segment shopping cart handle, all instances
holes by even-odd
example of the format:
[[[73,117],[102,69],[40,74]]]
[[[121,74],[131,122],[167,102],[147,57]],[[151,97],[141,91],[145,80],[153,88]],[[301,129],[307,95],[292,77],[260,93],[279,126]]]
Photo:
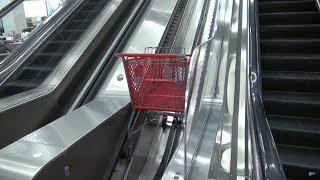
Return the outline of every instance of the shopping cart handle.
[[[174,58],[187,57],[191,57],[191,55],[179,54],[154,54],[146,53],[148,54],[142,53],[118,53],[117,52],[116,57],[120,57],[125,58],[123,57],[134,58],[136,57],[141,58]]]

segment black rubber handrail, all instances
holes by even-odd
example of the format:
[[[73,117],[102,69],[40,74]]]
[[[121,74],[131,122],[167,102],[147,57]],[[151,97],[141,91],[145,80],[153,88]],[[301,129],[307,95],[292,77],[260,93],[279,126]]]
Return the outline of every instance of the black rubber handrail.
[[[262,88],[261,84],[262,78],[260,70],[260,56],[259,33],[259,26],[257,0],[250,2],[249,12],[250,18],[250,46],[251,50],[250,59],[250,81],[251,79],[250,88],[250,95],[251,101],[249,105],[252,106],[253,120],[254,135],[257,142],[256,142],[258,149],[258,154],[261,166],[262,174],[264,179],[286,179],[273,137],[270,129],[264,109],[263,105],[262,96]]]

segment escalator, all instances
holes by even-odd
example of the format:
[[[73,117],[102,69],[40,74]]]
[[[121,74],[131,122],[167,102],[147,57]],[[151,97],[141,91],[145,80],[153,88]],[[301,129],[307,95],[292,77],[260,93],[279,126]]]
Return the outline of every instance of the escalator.
[[[260,32],[260,53],[262,76],[262,85],[264,106],[270,126],[287,179],[320,179],[320,48],[320,15],[315,0],[258,0]]]
[[[4,98],[25,91],[38,87],[48,76],[59,63],[64,56],[80,39],[83,34],[87,31],[90,25],[104,7],[109,1],[103,0],[84,0],[80,6],[63,22],[60,25],[26,60],[23,65],[19,67],[19,69],[5,80],[0,89],[0,98]]]
[[[120,41],[123,34],[127,31],[127,27],[133,20],[132,12],[140,6],[142,0],[77,0],[69,2],[59,10],[59,14],[54,15],[45,26],[38,27],[43,29],[38,29],[37,34],[31,34],[29,39],[8,57],[5,61],[8,62],[6,67],[1,66],[0,87],[0,149],[15,141],[64,115],[95,69],[104,57],[105,52]],[[3,77],[7,77],[4,82]]]

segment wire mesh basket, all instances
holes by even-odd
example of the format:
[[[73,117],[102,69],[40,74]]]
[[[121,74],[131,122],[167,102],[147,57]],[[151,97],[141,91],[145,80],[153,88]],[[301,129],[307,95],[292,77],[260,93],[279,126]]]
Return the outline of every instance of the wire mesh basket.
[[[146,53],[142,54],[134,53],[120,53],[116,55],[122,58],[124,65],[132,103],[134,109],[180,113],[184,112],[185,99],[186,83],[189,67],[190,59],[190,55],[178,54],[160,54]]]

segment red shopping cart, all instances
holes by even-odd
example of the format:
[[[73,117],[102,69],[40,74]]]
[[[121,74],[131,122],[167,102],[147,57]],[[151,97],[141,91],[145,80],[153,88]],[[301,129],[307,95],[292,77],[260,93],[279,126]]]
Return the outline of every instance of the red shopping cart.
[[[166,112],[180,113],[184,112],[185,100],[186,82],[188,74],[190,59],[190,55],[172,54],[148,54],[126,53],[120,53],[116,55],[123,59],[124,66],[128,84],[132,103],[134,109],[147,110]]]

